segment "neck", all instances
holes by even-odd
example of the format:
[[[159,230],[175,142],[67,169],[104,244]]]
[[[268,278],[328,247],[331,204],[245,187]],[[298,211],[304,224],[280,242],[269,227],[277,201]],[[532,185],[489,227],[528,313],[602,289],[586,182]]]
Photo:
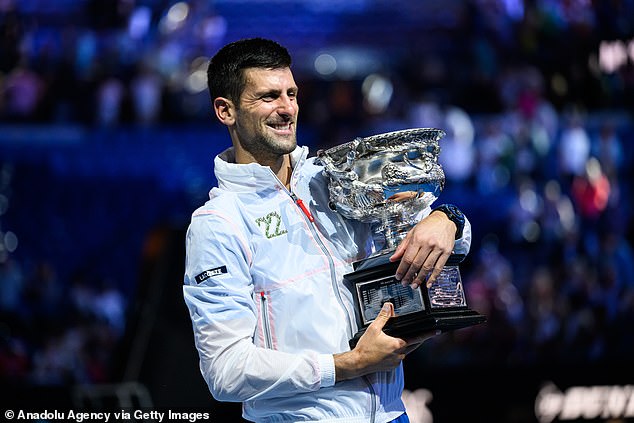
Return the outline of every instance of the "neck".
[[[257,163],[263,166],[269,167],[282,183],[288,188],[290,188],[290,180],[292,172],[291,160],[290,159],[290,154],[286,154],[279,156],[269,158],[259,157],[261,158],[256,158],[248,152],[241,148],[234,148],[235,154],[235,161],[240,164]]]
[[[278,178],[285,186],[285,187],[290,189],[290,181],[292,172],[292,168],[289,154],[283,156],[283,162],[280,167],[276,171],[272,166],[271,168]]]

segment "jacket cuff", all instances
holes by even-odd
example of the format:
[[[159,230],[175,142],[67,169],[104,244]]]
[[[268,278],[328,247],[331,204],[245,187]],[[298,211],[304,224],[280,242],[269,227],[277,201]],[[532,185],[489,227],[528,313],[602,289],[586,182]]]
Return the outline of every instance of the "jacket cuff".
[[[321,381],[320,388],[332,387],[335,383],[335,373],[334,358],[332,354],[319,354],[318,359]]]

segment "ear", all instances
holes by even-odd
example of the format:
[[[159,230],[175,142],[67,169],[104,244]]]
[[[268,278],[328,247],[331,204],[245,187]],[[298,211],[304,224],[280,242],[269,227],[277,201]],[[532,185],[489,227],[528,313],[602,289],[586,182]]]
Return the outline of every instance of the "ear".
[[[214,111],[216,116],[220,122],[227,126],[232,126],[235,122],[235,107],[232,102],[228,99],[223,97],[218,97],[214,99],[213,104]]]

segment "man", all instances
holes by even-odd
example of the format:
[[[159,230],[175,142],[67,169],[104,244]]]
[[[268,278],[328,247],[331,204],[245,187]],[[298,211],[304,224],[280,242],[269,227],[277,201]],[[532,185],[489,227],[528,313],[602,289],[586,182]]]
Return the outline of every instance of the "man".
[[[351,263],[371,253],[370,231],[366,224],[346,220],[328,208],[327,185],[319,163],[309,158],[307,148],[297,146],[298,89],[290,69],[291,59],[286,49],[271,40],[248,39],[226,45],[209,61],[208,80],[215,117],[228,128],[233,146],[216,157],[214,165],[219,187],[211,189],[209,202],[194,212],[186,240],[187,251],[184,296],[190,312],[203,376],[216,400],[243,402],[243,418],[259,422],[331,421],[336,422],[408,422],[401,398],[403,386],[402,359],[426,338],[405,340],[388,336],[381,330],[394,311],[388,302],[352,351],[347,342],[356,331],[351,293],[341,284],[343,275],[352,271]],[[467,253],[470,242],[470,226],[452,222],[443,212],[427,210],[426,215],[406,236],[391,259],[401,261],[396,276],[415,289],[425,281],[431,285],[452,251]]]

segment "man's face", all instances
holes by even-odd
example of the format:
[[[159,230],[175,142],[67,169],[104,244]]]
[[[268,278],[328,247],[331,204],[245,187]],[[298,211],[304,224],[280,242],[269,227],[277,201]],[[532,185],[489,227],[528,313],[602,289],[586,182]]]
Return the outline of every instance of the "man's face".
[[[235,133],[242,147],[252,155],[259,162],[276,158],[293,151],[297,145],[296,138],[296,128],[298,112],[297,96],[298,88],[289,68],[273,69],[250,68],[245,70],[245,77],[246,83],[236,110]]]

